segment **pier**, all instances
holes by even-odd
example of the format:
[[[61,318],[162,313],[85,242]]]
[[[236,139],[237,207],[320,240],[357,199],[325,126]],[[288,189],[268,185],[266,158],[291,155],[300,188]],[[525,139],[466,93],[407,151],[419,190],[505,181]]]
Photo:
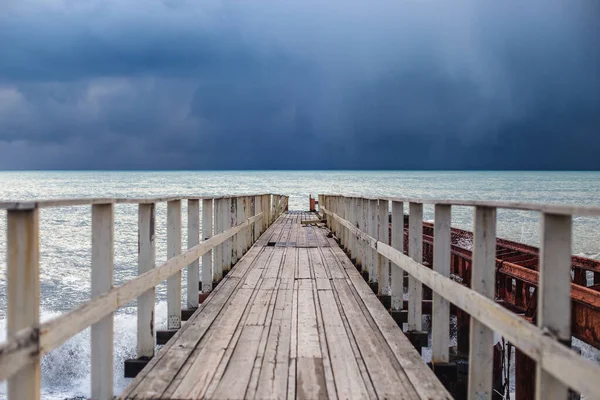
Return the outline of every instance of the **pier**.
[[[563,399],[581,394],[587,399],[600,399],[600,366],[570,349],[572,335],[594,345],[597,290],[584,284],[585,271],[592,272],[596,284],[597,266],[571,256],[573,216],[600,217],[600,208],[505,202],[414,199],[395,197],[363,198],[323,194],[309,204],[314,211],[288,210],[288,197],[277,193],[236,196],[49,200],[0,203],[7,213],[7,340],[0,345],[0,379],[8,381],[8,399],[38,399],[40,395],[40,357],[91,325],[91,396],[95,399],[113,399],[113,312],[137,298],[137,358],[126,361],[125,373],[135,378],[119,397],[125,399],[294,399],[447,399],[454,398],[495,399],[494,332],[513,344],[534,366],[528,394],[538,399]],[[92,222],[91,300],[51,321],[39,323],[39,214],[44,208],[61,206],[91,207]],[[114,287],[114,208],[123,204],[138,204],[138,277]],[[514,248],[496,237],[496,209],[529,210],[540,214],[540,249]],[[465,341],[465,393],[456,392],[460,369],[450,343],[450,315],[464,312],[468,334],[457,338]],[[473,208],[472,254],[465,254],[453,247],[454,236],[470,234],[450,227],[453,206]],[[155,205],[167,202],[167,262],[155,265]],[[168,323],[165,331],[154,331],[155,286],[167,280]],[[182,250],[182,201],[187,201],[188,249]],[[423,205],[432,205],[436,211],[434,223],[423,222]],[[426,363],[419,353],[431,340],[431,363]],[[187,294],[182,294],[182,270],[187,268]],[[520,315],[535,303],[535,317]],[[431,315],[431,329],[423,325],[423,314]],[[585,321],[572,317],[578,315],[591,316]],[[517,280],[523,282],[514,295]],[[157,353],[156,344],[165,344]]]

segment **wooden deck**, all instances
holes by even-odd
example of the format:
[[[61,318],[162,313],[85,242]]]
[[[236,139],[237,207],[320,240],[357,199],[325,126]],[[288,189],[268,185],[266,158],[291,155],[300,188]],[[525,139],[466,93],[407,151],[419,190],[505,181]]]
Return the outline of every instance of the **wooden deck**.
[[[315,214],[292,212],[281,216],[240,260],[189,320],[128,387],[120,398],[156,398],[273,399],[287,398],[310,399],[330,398],[349,399],[377,398],[400,399],[447,399],[451,397],[428,367],[378,300],[360,274],[334,240],[327,237],[328,230],[323,226],[300,224],[305,220],[318,218]]]

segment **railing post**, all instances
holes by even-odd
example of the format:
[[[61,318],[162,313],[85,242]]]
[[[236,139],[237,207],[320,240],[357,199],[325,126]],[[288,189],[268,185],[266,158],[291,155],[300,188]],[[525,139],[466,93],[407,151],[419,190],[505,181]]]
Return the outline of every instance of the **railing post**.
[[[471,289],[476,291],[489,298],[494,300],[495,280],[496,230],[496,208],[479,206],[475,208],[473,243],[473,263],[471,277]],[[481,323],[475,318],[470,318],[470,337],[468,396],[469,400],[478,400],[491,399],[492,395],[493,371],[493,352],[494,338],[493,331]]]
[[[363,240],[361,244],[362,266],[362,274],[364,279],[368,279],[370,258],[369,259],[370,253],[369,245]],[[368,234],[369,230],[369,200],[364,198],[362,200],[361,231]]]
[[[251,241],[250,245],[251,247],[260,236],[262,232],[261,231],[261,225],[262,221],[258,219],[254,224],[253,230],[254,234]],[[261,213],[261,205],[260,196],[255,196],[254,199],[253,216],[255,216]]]
[[[237,235],[235,235],[224,242],[224,247],[225,251],[224,255],[223,276],[227,274],[231,268],[233,261],[233,254],[235,250],[235,244],[234,239],[236,239]],[[224,231],[225,231],[232,227],[234,222],[233,218],[235,215],[234,210],[237,205],[236,203],[236,199],[232,197],[225,199],[224,227]]]
[[[113,204],[97,204],[92,206],[92,251],[91,274],[91,294],[94,299],[112,289],[113,284],[114,256],[114,215]],[[113,312],[104,318],[91,326],[91,398],[97,400],[113,399]]]
[[[229,224],[228,228],[235,226],[241,222],[242,200],[242,196],[232,197],[231,200],[230,215],[229,220]],[[243,232],[239,232],[231,238],[232,249],[231,250],[231,262],[229,265],[228,271],[234,265],[236,264],[238,260],[241,256],[241,251],[243,239]]]
[[[392,201],[392,206],[392,247],[402,253],[404,252],[404,219],[403,202]],[[402,310],[403,306],[404,286],[404,271],[398,266],[394,264],[392,267],[392,301],[391,299],[392,312]]]
[[[538,302],[538,326],[543,329],[547,329],[555,338],[570,347],[571,339],[571,269],[572,217],[559,215],[543,214],[541,222],[541,235]],[[567,399],[568,387],[544,370],[538,363],[536,370],[536,399],[540,400]]]
[[[378,264],[377,259],[378,254],[375,249],[373,249],[369,246],[368,250],[369,258],[369,285],[376,290],[378,279],[377,272],[377,268]],[[369,229],[368,233],[371,237],[376,238],[378,233],[377,222],[377,200],[369,199]]]
[[[167,258],[169,259],[178,255],[181,253],[181,200],[173,200],[167,202]],[[181,307],[182,295],[181,272],[180,270],[167,279],[167,303],[168,313],[167,330],[178,330],[181,326]]]
[[[356,246],[356,235],[350,230],[348,230],[349,240],[349,245],[351,257],[356,264],[357,255]],[[349,200],[349,216],[348,220],[353,225],[351,226],[356,227],[356,223],[355,219],[356,213],[356,200],[353,196]]]
[[[437,272],[446,277],[450,277],[451,231],[451,205],[435,204],[434,239],[433,269]],[[436,364],[449,362],[449,340],[450,336],[449,329],[449,321],[450,306],[448,301],[435,292],[433,292],[432,329],[432,365]]]
[[[190,199],[187,201],[188,207],[188,250],[199,244],[200,240],[199,234],[200,234],[199,220],[200,216],[200,202],[196,199]],[[194,309],[198,307],[199,293],[199,260],[195,260],[188,266],[187,281],[187,305],[188,309]]]
[[[155,203],[148,204],[139,204],[138,215],[138,276],[155,268]],[[155,346],[154,339],[155,290],[154,286],[138,298],[137,309],[137,353],[138,357],[144,357],[153,358]]]
[[[32,327],[39,328],[40,289],[39,274],[39,212],[37,208],[30,210],[12,210],[7,213],[7,318],[7,339],[22,329]],[[40,355],[34,355],[34,361],[23,368],[9,379],[7,385],[8,400],[32,400],[40,398]]]
[[[207,240],[212,237],[213,219],[213,199],[204,199],[202,207],[202,237],[203,241]],[[213,264],[212,259],[213,253],[211,249],[202,256],[202,293],[210,293],[212,290],[212,284],[213,274],[212,270]]]
[[[217,283],[221,280],[222,276],[223,267],[224,247],[224,243],[218,245],[214,247],[213,264],[213,275],[212,280],[213,284]],[[224,203],[222,198],[214,199],[214,234],[216,235],[223,232],[223,223]]]
[[[362,202],[363,202],[362,198],[355,198],[355,203],[354,224],[361,232],[363,228],[362,223]],[[362,271],[363,265],[363,249],[359,237],[355,234],[355,250],[356,264],[359,271]]]
[[[268,216],[268,225],[269,227],[272,223],[274,219],[273,216],[273,201],[274,196],[272,195],[268,195],[268,211],[269,209]]]
[[[385,296],[384,305],[388,310],[391,306],[390,289],[390,267],[389,260],[378,254],[378,275],[379,279],[378,292],[378,296]],[[379,205],[378,212],[379,210],[378,241],[382,242],[387,245],[389,244],[389,201],[385,200],[379,200]]]
[[[410,203],[409,204],[409,256],[418,263],[422,263],[423,237],[423,227],[422,223],[423,211],[423,205],[418,203]],[[408,286],[408,331],[414,331],[418,332],[422,331],[422,284],[417,280],[409,275]],[[422,349],[418,348],[419,352]]]

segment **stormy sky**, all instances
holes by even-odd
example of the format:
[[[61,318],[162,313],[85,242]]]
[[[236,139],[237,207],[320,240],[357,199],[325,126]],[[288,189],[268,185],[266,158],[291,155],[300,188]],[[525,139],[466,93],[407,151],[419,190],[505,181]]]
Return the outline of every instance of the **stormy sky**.
[[[5,0],[0,2],[0,169],[600,169],[600,3],[596,0],[461,1],[421,0],[251,0]]]

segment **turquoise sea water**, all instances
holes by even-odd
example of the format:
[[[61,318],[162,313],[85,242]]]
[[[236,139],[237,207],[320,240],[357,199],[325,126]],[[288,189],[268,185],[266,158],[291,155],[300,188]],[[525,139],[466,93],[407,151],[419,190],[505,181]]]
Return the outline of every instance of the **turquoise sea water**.
[[[0,172],[0,200],[24,200],[44,198],[85,197],[144,197],[174,195],[216,195],[270,192],[290,195],[290,209],[308,209],[308,194],[337,193],[351,195],[503,200],[600,206],[600,172],[426,172],[404,171],[393,172],[321,171],[258,171],[184,172]],[[41,301],[43,318],[50,318],[69,310],[90,298],[91,220],[90,206],[43,209],[40,214],[41,264]],[[63,398],[89,394],[89,331],[85,331],[43,359],[43,398]],[[135,205],[117,205],[115,212],[115,283],[120,284],[137,275],[136,255],[137,249],[137,209]],[[134,356],[136,323],[134,303],[119,311],[115,319],[115,388],[117,393],[129,382],[122,377],[123,359]],[[499,210],[498,215],[498,236],[538,245],[539,218],[534,212]],[[600,219],[576,217],[574,221],[573,253],[600,259]],[[6,250],[5,213],[0,210],[0,339],[5,335],[4,314],[6,300]],[[157,263],[166,260],[166,204],[157,207]],[[472,226],[472,208],[454,207],[452,225],[470,230]],[[165,325],[166,309],[166,287],[162,284],[157,290],[157,325]],[[425,219],[433,219],[433,209],[425,206]],[[185,244],[186,221],[183,217]],[[0,399],[4,389],[0,386]]]

